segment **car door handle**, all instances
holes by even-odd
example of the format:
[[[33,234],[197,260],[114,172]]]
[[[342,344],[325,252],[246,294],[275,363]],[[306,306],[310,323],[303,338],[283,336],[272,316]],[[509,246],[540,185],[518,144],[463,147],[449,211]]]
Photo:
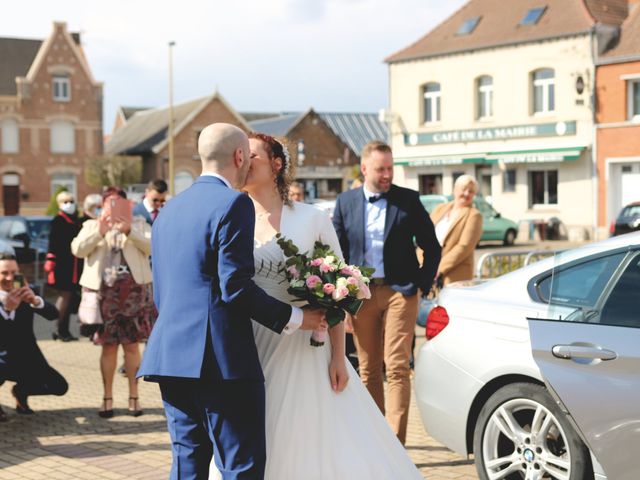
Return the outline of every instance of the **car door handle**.
[[[563,359],[589,359],[612,360],[617,358],[617,353],[611,350],[599,348],[594,346],[572,345],[557,345],[552,348],[552,352],[555,357]]]

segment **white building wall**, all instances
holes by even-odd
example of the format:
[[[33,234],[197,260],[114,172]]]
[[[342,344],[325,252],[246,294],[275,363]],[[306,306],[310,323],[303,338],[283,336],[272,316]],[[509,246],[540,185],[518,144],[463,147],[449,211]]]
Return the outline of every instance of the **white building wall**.
[[[594,190],[591,150],[594,134],[591,100],[594,82],[594,70],[590,36],[586,34],[569,38],[543,41],[534,44],[516,45],[391,64],[389,68],[390,90],[390,110],[395,119],[390,127],[395,160],[409,165],[396,167],[396,183],[419,190],[419,175],[443,173],[443,194],[451,193],[453,171],[475,174],[475,166],[471,164],[436,166],[411,166],[412,159],[445,155],[467,155],[526,150],[585,147],[579,160],[551,163],[530,163],[508,164],[508,168],[517,168],[516,192],[502,193],[502,165],[492,165],[492,203],[505,217],[520,220],[560,217],[566,225],[590,230],[594,220]],[[565,122],[576,122],[576,135],[571,135],[418,145],[405,145],[405,134]],[[530,208],[527,172],[534,169],[559,170],[558,205]],[[544,115],[532,114],[531,72],[543,68],[552,68],[555,72],[555,111]],[[422,86],[429,82],[438,82],[441,86],[441,120],[438,124],[422,124]],[[493,119],[480,121],[476,119],[476,79],[483,75],[493,76]],[[576,91],[576,78],[583,77],[585,88],[580,96]]]

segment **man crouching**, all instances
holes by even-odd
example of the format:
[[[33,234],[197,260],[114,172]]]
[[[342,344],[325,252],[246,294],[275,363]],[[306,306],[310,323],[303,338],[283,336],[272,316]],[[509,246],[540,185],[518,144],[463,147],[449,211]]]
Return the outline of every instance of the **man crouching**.
[[[23,282],[15,256],[0,252],[0,386],[7,380],[15,382],[11,392],[16,401],[16,411],[20,414],[34,414],[27,402],[29,395],[64,395],[68,389],[67,381],[56,370],[49,366],[37,344],[33,329],[34,312],[48,320],[55,320],[59,314],[55,307],[38,296]],[[0,408],[0,422],[7,421],[7,414]]]

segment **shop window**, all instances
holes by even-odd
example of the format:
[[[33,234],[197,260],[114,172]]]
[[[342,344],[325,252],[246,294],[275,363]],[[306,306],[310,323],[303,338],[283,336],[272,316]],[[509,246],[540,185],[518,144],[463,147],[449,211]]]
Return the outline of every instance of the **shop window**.
[[[512,192],[516,192],[516,169],[508,169],[503,172],[503,192],[505,193]]]
[[[431,174],[427,175],[420,175],[420,180],[419,184],[420,190],[420,194],[442,194],[442,174]]]
[[[66,102],[70,101],[71,93],[70,80],[68,76],[64,75],[54,75],[53,78],[52,90],[53,94],[53,100],[60,102]]]
[[[19,129],[18,122],[13,119],[4,119],[1,124],[1,149],[2,153],[19,153]]]
[[[76,175],[72,173],[56,173],[51,176],[50,189],[52,195],[54,195],[59,188],[64,188],[75,198],[77,198],[76,193]]]
[[[75,129],[72,122],[61,120],[57,120],[52,122],[51,121],[50,132],[50,147],[51,153],[75,153]]]
[[[627,81],[627,85],[628,93],[627,91],[628,103],[628,119],[636,122],[640,122],[640,79],[635,79]]]
[[[546,114],[555,111],[555,74],[553,69],[540,69],[532,73],[533,114]]]
[[[476,80],[477,102],[477,118],[482,119],[491,118],[493,115],[493,109],[492,105],[493,97],[493,80],[491,76],[481,76]]]
[[[428,83],[423,88],[423,98],[424,102],[423,106],[424,124],[439,122],[441,118],[441,89],[439,83]]]
[[[558,201],[558,170],[549,170],[547,171],[531,171],[528,173],[529,181],[529,207],[532,207],[536,205],[557,205]]]

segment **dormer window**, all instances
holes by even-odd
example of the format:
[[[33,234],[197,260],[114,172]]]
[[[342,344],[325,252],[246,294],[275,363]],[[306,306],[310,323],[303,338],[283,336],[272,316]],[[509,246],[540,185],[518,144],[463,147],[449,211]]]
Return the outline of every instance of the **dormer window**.
[[[70,83],[70,78],[66,75],[54,75],[53,78],[52,90],[53,94],[53,100],[60,102],[66,102],[70,101],[71,92]]]
[[[468,35],[474,31],[479,22],[482,17],[478,16],[476,17],[472,17],[464,21],[457,31],[457,35]]]
[[[521,21],[519,25],[533,25],[537,24],[546,9],[546,6],[544,7],[533,8],[529,10]]]

